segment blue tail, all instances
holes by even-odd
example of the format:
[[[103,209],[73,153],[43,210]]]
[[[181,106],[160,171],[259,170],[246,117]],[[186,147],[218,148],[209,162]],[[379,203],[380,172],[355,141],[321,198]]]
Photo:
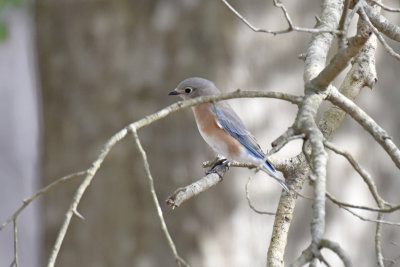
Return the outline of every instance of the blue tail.
[[[290,191],[284,180],[281,178],[271,164],[267,161],[266,161],[264,165],[265,167],[264,172],[265,172],[270,176],[276,180],[282,187],[286,192],[288,192]]]

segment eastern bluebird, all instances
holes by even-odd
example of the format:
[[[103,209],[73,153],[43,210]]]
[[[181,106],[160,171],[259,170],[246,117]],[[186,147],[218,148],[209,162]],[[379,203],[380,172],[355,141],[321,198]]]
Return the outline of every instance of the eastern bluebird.
[[[265,158],[265,154],[252,134],[247,130],[242,121],[227,102],[222,101],[215,103],[209,103],[199,104],[192,107],[197,125],[200,133],[209,146],[211,146],[216,153],[230,160],[245,163],[250,163],[258,166],[263,164],[262,170],[278,181],[285,190],[289,191],[285,182],[281,179],[272,165],[267,159],[264,163]],[[178,84],[177,88],[170,92],[169,95],[178,95],[184,100],[206,95],[215,95],[220,94],[219,89],[210,81],[206,79],[197,77],[192,77],[184,80]]]

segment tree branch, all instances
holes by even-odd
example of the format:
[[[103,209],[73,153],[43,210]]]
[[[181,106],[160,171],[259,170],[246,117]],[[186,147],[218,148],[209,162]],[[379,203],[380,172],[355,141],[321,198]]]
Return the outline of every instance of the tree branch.
[[[250,198],[250,194],[248,188],[249,185],[253,176],[249,176],[248,180],[245,187],[246,197],[249,207],[255,212],[262,215],[276,215],[276,213],[272,212],[263,211],[259,210],[253,205],[251,200]]]
[[[227,169],[228,168],[223,168],[223,171],[218,173],[211,173],[199,179],[193,183],[184,187],[181,187],[174,191],[166,200],[166,204],[172,207],[173,209],[180,206],[184,202],[201,193],[209,189],[217,184],[222,181],[222,178]]]
[[[341,208],[345,210],[356,217],[363,221],[368,222],[375,223],[379,223],[394,226],[400,227],[400,223],[399,222],[395,222],[382,220],[376,219],[378,220],[372,219],[367,218],[351,210],[350,208],[343,206],[337,205]]]
[[[346,158],[351,165],[359,174],[367,185],[373,197],[377,203],[381,203],[379,202],[385,203],[385,202],[378,193],[376,185],[371,176],[364,168],[360,166],[356,160],[354,159],[350,153],[341,149],[332,143],[328,141],[324,141],[324,145],[331,150],[340,155],[341,155]]]
[[[346,251],[337,243],[326,239],[322,239],[320,242],[319,246],[322,248],[327,248],[334,252],[342,261],[344,265],[344,266],[348,267],[352,266],[352,264],[350,260],[350,258]]]
[[[160,206],[154,185],[154,181],[151,173],[149,164],[146,153],[142,146],[140,141],[136,130],[132,129],[131,131],[137,147],[139,152],[142,157],[145,170],[149,183],[150,190],[153,201],[156,208],[157,212],[161,225],[162,230],[165,236],[172,251],[178,266],[184,265],[185,266],[190,266],[184,259],[180,257],[177,251],[176,247],[168,230],[168,228],[165,222],[162,210]]]
[[[337,89],[333,88],[329,92],[327,99],[335,105],[342,109],[354,119],[368,132],[369,132],[388,154],[397,167],[400,168],[400,151],[386,131],[381,127],[359,107],[355,103],[348,99],[337,91]]]
[[[400,12],[400,8],[393,8],[388,6],[384,4],[380,1],[374,0],[368,0],[368,2],[370,2],[378,6],[387,11],[392,12]]]
[[[63,177],[51,183],[38,191],[32,196],[29,198],[24,200],[22,205],[15,211],[13,215],[6,220],[0,227],[0,231],[4,229],[7,225],[17,219],[20,213],[33,201],[40,196],[50,191],[56,186],[72,179],[81,177],[87,174],[87,171],[83,171],[75,173]]]
[[[48,260],[47,267],[54,267],[56,260],[65,236],[70,224],[73,215],[77,214],[77,207],[83,195],[87,188],[90,184],[95,174],[102,164],[105,158],[114,145],[125,137],[128,132],[126,128],[118,132],[109,139],[104,146],[100,154],[97,159],[93,162],[91,167],[86,171],[85,177],[79,186],[75,193],[72,201],[65,215],[65,217],[60,229]]]
[[[400,205],[394,205],[396,206],[390,205],[386,208],[374,208],[366,206],[352,204],[341,201],[340,201],[331,194],[328,192],[327,191],[326,195],[328,199],[339,206],[344,206],[350,208],[360,209],[370,211],[372,212],[389,213],[399,210],[400,210]]]
[[[333,81],[340,72],[345,69],[349,62],[351,58],[357,55],[363,45],[365,44],[372,33],[368,30],[363,30],[354,37],[349,39],[347,47],[339,50],[335,55],[330,62],[318,75],[318,76],[311,81],[313,88],[317,90],[325,90],[329,84]]]
[[[367,4],[363,4],[363,9],[373,25],[375,26],[377,30],[378,30],[393,40],[400,42],[400,27],[392,23],[388,20],[375,9]]]
[[[382,36],[380,32],[376,29],[366,14],[363,8],[360,8],[358,12],[361,17],[368,25],[372,31],[376,36],[380,42],[384,47],[387,52],[396,59],[400,61],[400,54],[397,53],[390,47]]]
[[[288,29],[276,31],[269,30],[257,27],[252,24],[243,16],[226,0],[221,0],[234,14],[254,32],[266,33],[275,35],[288,33],[294,31],[298,32],[315,33],[328,33],[341,34],[342,32],[337,30],[334,28],[305,28],[294,25],[286,8],[279,0],[273,0],[275,6],[281,9],[287,22],[289,26]]]
[[[15,266],[15,267],[19,267],[18,244],[18,234],[17,221],[15,217],[13,220],[13,229],[14,247],[14,257],[12,262],[10,266],[10,267]]]
[[[92,164],[90,168],[84,171],[71,174],[63,177],[48,185],[40,190],[31,197],[25,200],[22,206],[8,219],[0,226],[0,231],[6,227],[11,222],[16,221],[20,213],[35,199],[51,190],[56,186],[62,183],[78,177],[85,176],[75,193],[72,201],[66,213],[48,260],[47,267],[54,267],[59,252],[73,215],[83,219],[83,216],[78,212],[77,207],[82,197],[97,171],[101,166],[105,158],[114,146],[118,142],[125,138],[129,131],[136,131],[158,120],[167,116],[172,113],[197,104],[209,102],[213,102],[227,99],[249,97],[249,98],[258,97],[276,98],[284,100],[294,104],[300,103],[302,97],[292,95],[283,93],[275,92],[242,91],[238,90],[229,93],[211,96],[205,96],[190,100],[177,102],[161,110],[135,122],[127,126],[115,134],[107,141],[98,157]],[[184,264],[184,260],[180,263]]]

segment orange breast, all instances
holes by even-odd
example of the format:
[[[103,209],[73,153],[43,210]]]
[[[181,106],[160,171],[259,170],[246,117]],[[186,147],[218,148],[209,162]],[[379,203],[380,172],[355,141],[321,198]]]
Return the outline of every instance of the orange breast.
[[[241,146],[240,142],[230,135],[223,129],[217,124],[215,114],[212,112],[211,107],[212,104],[203,104],[197,105],[192,108],[193,110],[196,121],[203,134],[214,137],[214,139],[220,140],[225,144],[227,152],[230,154],[222,156],[237,156],[240,152],[240,146]],[[212,146],[211,144],[208,145]]]

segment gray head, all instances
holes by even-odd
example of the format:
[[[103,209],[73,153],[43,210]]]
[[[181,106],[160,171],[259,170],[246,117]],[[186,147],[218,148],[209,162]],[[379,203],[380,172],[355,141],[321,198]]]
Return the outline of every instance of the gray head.
[[[185,100],[185,99],[189,99],[204,95],[212,95],[219,94],[220,92],[216,87],[214,83],[206,79],[198,77],[192,77],[186,79],[179,83],[177,87],[172,91],[168,94],[171,95],[178,95]]]

